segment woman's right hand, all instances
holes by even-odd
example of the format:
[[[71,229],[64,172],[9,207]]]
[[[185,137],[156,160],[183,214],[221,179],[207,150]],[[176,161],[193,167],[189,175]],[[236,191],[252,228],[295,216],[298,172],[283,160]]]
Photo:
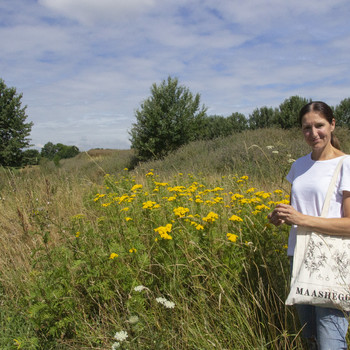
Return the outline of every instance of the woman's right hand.
[[[269,213],[267,217],[270,223],[276,226],[279,226],[285,223],[285,220],[280,218],[279,215],[278,211],[275,209],[270,214]]]

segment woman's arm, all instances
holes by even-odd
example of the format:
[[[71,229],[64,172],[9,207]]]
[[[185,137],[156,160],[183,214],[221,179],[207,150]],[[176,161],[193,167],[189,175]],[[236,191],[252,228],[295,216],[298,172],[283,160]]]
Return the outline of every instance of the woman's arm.
[[[276,207],[268,216],[269,221],[273,224],[277,226],[283,223],[292,224],[305,227],[311,230],[331,235],[341,235],[350,236],[350,191],[343,191],[343,202],[342,204],[344,217],[340,218],[327,218],[305,215],[295,210],[291,205],[281,204],[276,206]]]

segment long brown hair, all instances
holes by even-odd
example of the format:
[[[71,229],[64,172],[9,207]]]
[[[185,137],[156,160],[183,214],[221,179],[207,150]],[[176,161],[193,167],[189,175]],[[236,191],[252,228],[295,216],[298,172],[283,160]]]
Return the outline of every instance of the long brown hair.
[[[333,111],[331,107],[325,103],[321,101],[315,101],[309,103],[302,107],[299,113],[299,122],[301,126],[302,124],[302,119],[304,115],[310,112],[314,112],[318,113],[324,117],[330,124],[333,122],[334,116]],[[331,135],[331,142],[332,146],[340,150],[341,149],[339,140],[338,139],[332,132]]]

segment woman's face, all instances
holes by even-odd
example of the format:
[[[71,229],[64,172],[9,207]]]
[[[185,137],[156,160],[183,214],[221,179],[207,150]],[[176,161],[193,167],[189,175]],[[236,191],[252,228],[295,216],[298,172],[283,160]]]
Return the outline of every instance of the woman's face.
[[[323,115],[317,112],[311,111],[303,116],[302,121],[302,130],[305,140],[310,147],[314,150],[322,149],[329,145],[331,141],[331,134],[334,129],[335,125],[335,120],[333,119],[331,125]]]

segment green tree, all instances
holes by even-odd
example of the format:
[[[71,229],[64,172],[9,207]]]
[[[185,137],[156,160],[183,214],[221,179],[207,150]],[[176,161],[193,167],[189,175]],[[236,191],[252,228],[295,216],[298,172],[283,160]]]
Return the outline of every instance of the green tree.
[[[22,165],[38,165],[41,157],[39,151],[35,149],[27,149],[29,150],[25,150],[23,153]]]
[[[217,115],[213,115],[203,118],[202,123],[200,128],[200,132],[199,139],[211,139],[219,137],[225,137],[230,135],[235,132],[240,132],[247,129],[247,120],[243,114],[239,113],[233,113],[228,117],[226,117]]]
[[[79,154],[80,152],[77,146],[68,146],[61,143],[55,144],[52,143],[52,142],[48,142],[42,147],[41,152],[41,156],[51,160],[56,160],[56,162],[60,160],[61,159],[72,158]]]
[[[337,126],[346,126],[350,129],[350,98],[346,98],[341,101],[339,105],[337,105],[334,109],[334,114],[336,121]]]
[[[249,128],[255,130],[255,129],[264,128],[270,127],[274,125],[276,117],[277,110],[272,108],[273,107],[267,107],[265,106],[260,108],[256,108],[249,116]]]
[[[302,107],[312,100],[304,98],[297,96],[292,96],[284,101],[279,107],[279,110],[276,117],[276,124],[284,129],[288,129],[294,127],[298,127],[299,123],[298,119],[299,113]]]
[[[147,160],[153,158],[161,158],[182,145],[199,138],[201,122],[206,112],[206,108],[200,105],[200,94],[193,96],[189,89],[180,85],[177,78],[168,77],[168,79],[163,81],[160,85],[153,84],[151,88],[151,96],[141,104],[141,108],[137,110],[135,114],[137,122],[133,124],[130,134],[131,147],[135,149],[140,160]]]
[[[204,117],[199,128],[200,135],[198,137],[199,139],[203,139],[207,140],[212,139],[219,137],[227,136],[230,132],[230,130],[228,130],[228,124],[226,118],[222,116],[214,115],[210,115],[212,116],[208,116]]]
[[[23,150],[29,146],[30,139],[27,138],[30,134],[33,123],[32,122],[26,123],[27,116],[25,111],[27,106],[22,107],[21,100],[23,94],[17,94],[15,87],[8,88],[3,80],[0,78],[0,165],[5,166],[22,166]]]
[[[56,146],[58,151],[57,152],[55,156],[57,156],[61,159],[73,158],[74,157],[80,153],[80,152],[77,146],[69,146],[59,143]]]
[[[227,119],[228,124],[232,134],[232,132],[241,132],[247,129],[248,127],[248,121],[244,114],[236,112],[234,113],[232,113]]]
[[[48,142],[42,147],[41,152],[41,156],[46,158],[52,160],[58,151],[57,146],[51,142]]]

